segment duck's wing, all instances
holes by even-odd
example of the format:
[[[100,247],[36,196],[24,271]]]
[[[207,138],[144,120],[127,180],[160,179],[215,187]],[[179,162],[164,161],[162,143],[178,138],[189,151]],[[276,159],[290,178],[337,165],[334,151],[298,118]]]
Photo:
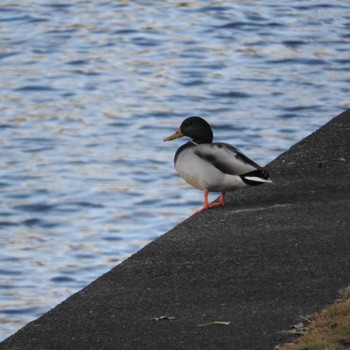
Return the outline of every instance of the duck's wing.
[[[218,169],[222,172],[226,174],[235,175],[240,175],[248,173],[262,168],[260,166],[246,156],[235,147],[231,145],[224,143],[216,142],[218,143],[203,144],[199,144],[195,149],[195,154],[202,159],[206,161]]]

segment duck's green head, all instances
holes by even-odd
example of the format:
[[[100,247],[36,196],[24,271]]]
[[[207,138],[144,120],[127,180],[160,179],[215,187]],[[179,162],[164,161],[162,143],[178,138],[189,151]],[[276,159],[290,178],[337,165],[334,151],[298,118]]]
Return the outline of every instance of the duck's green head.
[[[213,139],[213,134],[212,130],[210,126],[203,118],[197,116],[193,116],[188,118],[183,121],[180,127],[175,133],[164,139],[164,141],[169,141],[185,136],[190,137],[194,142],[198,144],[203,143],[211,143]]]

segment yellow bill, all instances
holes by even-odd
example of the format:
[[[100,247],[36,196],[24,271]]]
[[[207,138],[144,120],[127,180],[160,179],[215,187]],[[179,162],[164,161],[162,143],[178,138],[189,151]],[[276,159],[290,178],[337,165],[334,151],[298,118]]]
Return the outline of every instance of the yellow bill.
[[[169,136],[162,141],[170,141],[184,136],[184,135],[180,129],[178,129],[175,133]]]

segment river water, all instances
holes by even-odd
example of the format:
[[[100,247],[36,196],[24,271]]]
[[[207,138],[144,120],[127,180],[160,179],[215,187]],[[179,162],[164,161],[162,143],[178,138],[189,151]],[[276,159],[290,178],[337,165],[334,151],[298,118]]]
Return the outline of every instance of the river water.
[[[177,175],[173,167],[173,155],[184,140],[162,143],[163,138],[174,132],[183,119],[191,115],[202,115],[213,125],[217,139],[236,145],[257,162],[265,164],[349,106],[350,68],[350,4],[343,1],[300,1],[294,2],[256,1],[88,1],[9,0],[0,2],[0,199],[0,339],[4,338],[57,304],[193,213],[202,204],[202,194],[186,185]]]

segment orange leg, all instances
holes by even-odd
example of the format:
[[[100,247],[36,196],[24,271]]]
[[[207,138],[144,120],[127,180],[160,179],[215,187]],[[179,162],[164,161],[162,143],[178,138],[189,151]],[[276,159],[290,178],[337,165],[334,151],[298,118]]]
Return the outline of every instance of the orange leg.
[[[204,206],[195,212],[196,213],[198,213],[204,210],[215,207],[222,206],[224,205],[225,192],[222,192],[220,196],[218,201],[210,204],[208,198],[209,192],[208,190],[204,190]]]
[[[220,196],[218,201],[213,203],[209,204],[209,208],[213,207],[222,206],[224,205],[225,192],[222,192]]]

